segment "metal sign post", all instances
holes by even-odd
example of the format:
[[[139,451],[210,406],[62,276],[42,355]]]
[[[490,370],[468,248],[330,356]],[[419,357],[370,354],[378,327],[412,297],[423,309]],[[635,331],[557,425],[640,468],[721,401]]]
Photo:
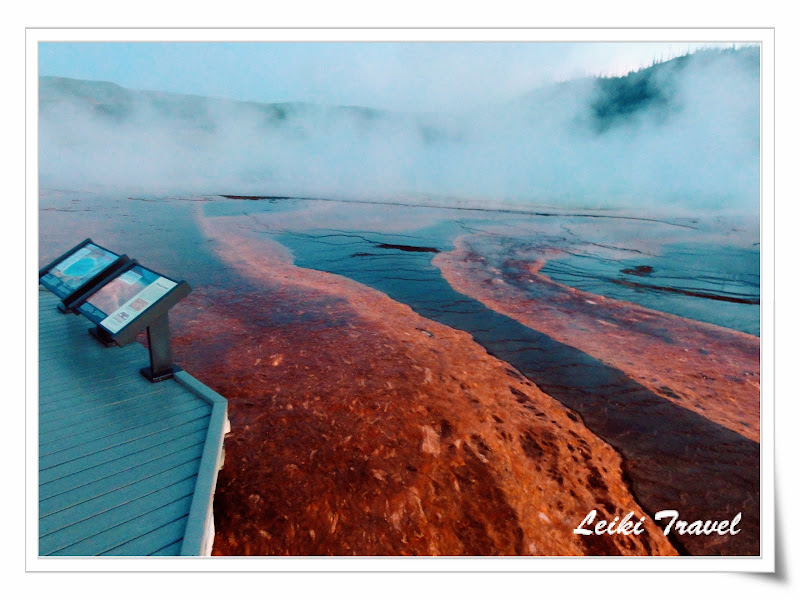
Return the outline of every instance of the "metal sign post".
[[[150,366],[141,369],[140,373],[151,382],[155,383],[172,378],[176,369],[173,364],[170,338],[168,313],[165,312],[147,326],[147,337],[150,361]]]

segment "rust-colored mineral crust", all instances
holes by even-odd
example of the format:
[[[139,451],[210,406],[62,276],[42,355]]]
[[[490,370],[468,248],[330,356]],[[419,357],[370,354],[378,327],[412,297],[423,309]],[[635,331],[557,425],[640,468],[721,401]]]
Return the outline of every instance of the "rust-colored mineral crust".
[[[491,356],[467,334],[425,319],[380,292],[338,276],[293,266],[285,249],[244,228],[240,217],[197,218],[207,236],[214,239],[217,255],[253,286],[234,291],[200,286],[175,309],[176,356],[181,365],[228,398],[232,431],[226,441],[226,461],[219,478],[215,502],[215,554],[340,555],[597,555],[677,554],[660,529],[649,519],[641,536],[578,536],[572,531],[593,508],[606,520],[631,511],[643,515],[623,479],[619,455],[583,425],[582,420],[507,364]]]
[[[228,398],[232,425],[215,501],[217,554],[675,554],[675,548],[695,554],[759,554],[758,338],[588,294],[555,283],[538,272],[545,259],[575,252],[612,260],[657,254],[664,244],[695,243],[698,230],[661,223],[604,220],[602,229],[591,222],[502,218],[503,223],[483,226],[458,241],[456,252],[436,254],[435,262],[453,287],[489,306],[487,326],[498,312],[525,325],[519,333],[535,352],[505,355],[502,338],[497,353],[519,363],[516,368],[491,356],[467,334],[426,319],[379,292],[342,277],[292,266],[291,253],[266,237],[286,231],[304,235],[320,227],[347,232],[402,232],[453,220],[452,212],[357,204],[354,211],[329,202],[313,207],[301,202],[272,211],[225,205],[207,197],[137,198],[54,190],[42,191],[40,254],[43,263],[88,234],[103,245],[129,254],[169,275],[190,280],[195,290],[170,312],[176,362]],[[728,519],[742,511],[741,533],[735,536],[671,536],[668,541],[649,517],[643,536],[578,536],[572,531],[593,508],[604,518],[678,508],[683,519]],[[725,222],[702,230],[703,240],[721,247],[742,242]]]
[[[558,255],[559,249],[539,251],[541,258],[532,260],[526,252],[526,262],[516,261],[516,273],[524,273],[524,280],[497,273],[480,254],[471,251],[468,236],[456,239],[456,250],[436,255],[433,261],[453,288],[480,301],[493,310],[514,319],[563,343],[578,349],[616,368],[660,396],[744,436],[756,442],[760,442],[760,345],[758,337],[714,325],[687,319],[586,292],[554,282],[540,271],[549,256]],[[513,254],[506,261],[515,262]]]
[[[519,367],[546,392],[579,413],[592,431],[613,445],[623,457],[622,467],[636,498],[651,516],[662,510],[677,510],[685,521],[730,520],[740,513],[743,526],[736,536],[672,534],[669,539],[680,549],[695,555],[759,555],[760,543],[760,464],[758,382],[758,338],[719,327],[672,316],[556,284],[539,273],[545,257],[562,251],[517,244],[509,248],[501,243],[487,255],[472,251],[469,239],[460,238],[454,252],[433,259],[454,288],[559,343],[599,362],[600,367],[584,368],[553,377],[544,358]]]

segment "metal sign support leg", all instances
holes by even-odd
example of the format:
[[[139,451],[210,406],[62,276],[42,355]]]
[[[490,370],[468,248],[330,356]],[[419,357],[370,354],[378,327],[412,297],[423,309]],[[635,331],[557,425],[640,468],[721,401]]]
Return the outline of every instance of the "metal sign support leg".
[[[172,378],[175,370],[172,360],[169,327],[168,313],[165,313],[149,324],[147,328],[147,335],[150,360],[150,366],[139,370],[143,376],[153,383],[163,381]]]

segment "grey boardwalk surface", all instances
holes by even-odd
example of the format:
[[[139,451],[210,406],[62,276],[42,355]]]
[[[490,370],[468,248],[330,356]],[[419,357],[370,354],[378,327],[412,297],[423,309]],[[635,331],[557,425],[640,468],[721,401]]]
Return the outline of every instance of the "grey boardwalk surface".
[[[56,308],[59,299],[49,292],[39,291],[39,330],[39,554],[76,556],[97,555],[209,555],[214,532],[212,504],[217,472],[221,464],[223,435],[228,429],[226,400],[184,372],[178,373],[174,379],[152,385],[139,374],[139,368],[148,365],[148,351],[136,342],[122,348],[104,348],[86,332],[92,324],[82,316],[61,314]]]

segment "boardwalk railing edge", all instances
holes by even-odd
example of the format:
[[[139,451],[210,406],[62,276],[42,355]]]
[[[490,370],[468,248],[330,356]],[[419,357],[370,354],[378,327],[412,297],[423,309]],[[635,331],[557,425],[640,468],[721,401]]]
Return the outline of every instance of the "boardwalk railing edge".
[[[222,465],[224,436],[231,430],[227,415],[227,400],[183,370],[174,374],[173,379],[212,405],[212,412],[198,473],[180,553],[181,556],[210,556],[214,537],[213,502],[218,473]]]

